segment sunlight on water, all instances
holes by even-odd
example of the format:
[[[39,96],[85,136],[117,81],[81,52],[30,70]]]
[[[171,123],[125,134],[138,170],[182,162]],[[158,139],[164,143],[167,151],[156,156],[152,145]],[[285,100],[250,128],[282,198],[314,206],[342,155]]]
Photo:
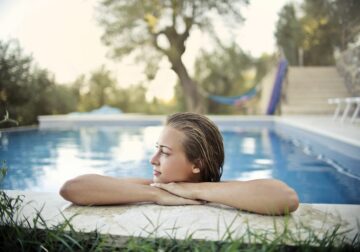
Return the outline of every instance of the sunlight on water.
[[[256,146],[256,142],[254,138],[250,138],[246,137],[242,140],[242,145],[241,149],[242,153],[251,155],[255,154]]]
[[[272,171],[270,170],[261,170],[259,171],[243,172],[240,177],[237,177],[236,180],[241,181],[255,179],[261,179],[272,178]]]
[[[273,163],[273,161],[269,159],[255,159],[254,162],[255,164],[264,165],[272,165]]]
[[[79,158],[79,151],[74,147],[66,146],[62,146],[57,151],[57,156],[52,165],[42,167],[44,173],[38,178],[41,182],[36,185],[34,185],[33,190],[36,191],[58,191],[61,186],[65,181],[80,175],[90,173],[103,175],[103,171],[100,169],[92,168],[97,166],[99,167],[105,164],[105,161],[93,160],[86,160]]]
[[[125,134],[118,139],[119,146],[115,146],[111,148],[110,152],[113,160],[122,162],[123,161],[133,161],[144,158],[145,152],[141,138],[137,136],[133,136]]]

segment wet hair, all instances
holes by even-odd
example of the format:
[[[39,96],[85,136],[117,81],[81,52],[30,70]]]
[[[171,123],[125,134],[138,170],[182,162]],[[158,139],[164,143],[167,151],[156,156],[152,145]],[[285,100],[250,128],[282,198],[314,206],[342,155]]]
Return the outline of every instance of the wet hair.
[[[182,145],[187,158],[191,162],[197,165],[200,171],[201,182],[219,182],[223,171],[224,157],[224,152],[223,139],[217,126],[210,119],[203,115],[189,112],[182,112],[173,114],[167,117],[166,126],[169,126],[184,133],[185,135],[185,139]]]

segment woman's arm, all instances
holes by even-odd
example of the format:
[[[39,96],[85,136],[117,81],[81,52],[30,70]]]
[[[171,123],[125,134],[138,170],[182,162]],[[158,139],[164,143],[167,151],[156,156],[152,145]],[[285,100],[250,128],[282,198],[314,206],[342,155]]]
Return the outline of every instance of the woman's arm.
[[[168,191],[169,192],[185,198],[207,201],[227,205],[240,209],[262,214],[276,214],[274,215],[289,213],[294,211],[298,208],[299,202],[298,197],[295,191],[284,183],[278,180],[270,179],[257,179],[259,180],[241,181],[217,182],[193,183],[180,183],[158,184],[151,184],[154,186]]]
[[[107,205],[122,204],[144,202],[150,202],[165,205],[201,204],[198,201],[184,198],[174,195],[161,189],[149,186],[151,182],[150,180],[142,179],[121,179],[93,174],[86,175],[83,175],[70,180],[65,183],[60,190],[60,195],[65,199],[79,205]]]

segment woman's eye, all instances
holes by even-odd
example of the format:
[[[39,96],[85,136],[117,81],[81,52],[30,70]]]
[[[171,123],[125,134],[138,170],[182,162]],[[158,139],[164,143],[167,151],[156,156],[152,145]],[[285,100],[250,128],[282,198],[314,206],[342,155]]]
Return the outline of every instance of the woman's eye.
[[[162,150],[164,149],[160,146],[157,145],[155,146],[158,151],[159,151],[161,155],[169,156],[171,154],[166,152]]]
[[[160,150],[160,153],[166,156],[169,156],[169,153],[163,152],[165,151]]]

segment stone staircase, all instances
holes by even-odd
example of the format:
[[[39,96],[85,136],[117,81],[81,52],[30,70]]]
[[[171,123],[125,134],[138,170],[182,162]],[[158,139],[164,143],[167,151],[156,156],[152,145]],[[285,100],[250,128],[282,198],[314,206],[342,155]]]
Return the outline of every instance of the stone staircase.
[[[341,98],[350,96],[345,86],[343,79],[338,73],[335,67],[290,67],[288,71],[288,82],[284,87],[284,91],[285,97],[282,101],[281,106],[281,113],[284,115],[307,115],[311,114],[316,115],[326,115],[333,114],[335,109],[334,105],[329,105],[327,101],[328,98],[340,97]]]

